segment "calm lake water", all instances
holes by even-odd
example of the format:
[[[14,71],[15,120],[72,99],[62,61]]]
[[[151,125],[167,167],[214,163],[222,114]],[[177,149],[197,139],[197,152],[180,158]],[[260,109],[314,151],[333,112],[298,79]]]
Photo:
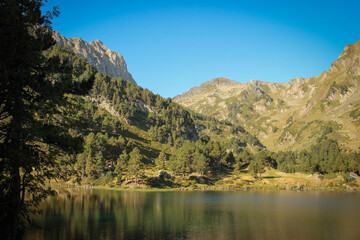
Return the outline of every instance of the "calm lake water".
[[[58,196],[48,198],[42,205],[43,213],[37,218],[40,228],[30,228],[23,239],[151,239],[347,239],[360,239],[360,193],[332,192],[254,191],[219,192],[142,192],[99,190],[62,190]]]

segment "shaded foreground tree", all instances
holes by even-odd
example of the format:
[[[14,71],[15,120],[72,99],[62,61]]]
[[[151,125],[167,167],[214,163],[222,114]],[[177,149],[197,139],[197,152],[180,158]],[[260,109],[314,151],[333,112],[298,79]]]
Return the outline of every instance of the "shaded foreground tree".
[[[75,93],[79,92],[79,86],[72,81],[71,66],[60,62],[59,58],[55,57],[47,58],[44,53],[54,44],[51,34],[50,21],[53,15],[58,15],[57,8],[54,8],[53,12],[42,15],[40,8],[43,0],[1,0],[0,6],[0,143],[0,239],[16,239],[20,237],[28,216],[29,206],[37,203],[51,191],[45,188],[44,182],[52,176],[54,167],[53,156],[68,153],[74,153],[81,149],[81,139],[68,131],[71,123],[67,117],[71,112],[67,93]],[[30,194],[32,198],[26,198],[26,193]]]

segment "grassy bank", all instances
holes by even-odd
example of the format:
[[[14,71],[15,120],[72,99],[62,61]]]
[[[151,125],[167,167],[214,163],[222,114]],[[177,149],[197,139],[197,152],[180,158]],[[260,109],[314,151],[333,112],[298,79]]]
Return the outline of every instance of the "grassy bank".
[[[341,174],[329,174],[325,175],[297,173],[286,173],[271,169],[267,169],[265,173],[260,176],[255,177],[246,170],[236,174],[222,173],[215,174],[211,177],[190,175],[183,178],[180,176],[173,177],[169,179],[162,179],[153,175],[140,177],[136,182],[132,180],[123,180],[119,181],[118,177],[110,178],[105,176],[93,181],[88,179],[80,183],[52,181],[50,185],[55,186],[84,188],[101,189],[109,189],[123,191],[172,191],[195,190],[229,190],[252,189],[295,190],[329,190],[356,191],[360,190],[360,178],[351,178],[347,175]]]

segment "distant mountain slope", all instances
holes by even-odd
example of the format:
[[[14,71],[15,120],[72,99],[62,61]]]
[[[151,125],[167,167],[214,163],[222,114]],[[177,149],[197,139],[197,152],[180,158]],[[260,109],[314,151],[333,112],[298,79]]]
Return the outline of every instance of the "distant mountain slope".
[[[53,31],[53,37],[56,42],[62,46],[70,49],[79,55],[86,58],[90,64],[96,68],[100,73],[104,73],[112,77],[120,77],[133,83],[136,84],[136,83],[131,74],[128,72],[126,63],[122,55],[118,53],[112,51],[105,46],[100,40],[96,40],[88,43],[80,38],[68,38],[61,36],[59,32]]]
[[[332,64],[330,69],[315,77],[309,78],[299,78],[290,80],[289,83],[270,83],[254,80],[247,83],[241,83],[222,78],[218,78],[204,83],[173,99],[176,102],[196,112],[215,117],[220,120],[225,119],[243,125],[246,130],[255,135],[268,147],[273,150],[304,149],[315,143],[320,138],[327,137],[337,140],[346,148],[359,150],[360,144],[360,40],[354,44],[347,45],[338,59]]]

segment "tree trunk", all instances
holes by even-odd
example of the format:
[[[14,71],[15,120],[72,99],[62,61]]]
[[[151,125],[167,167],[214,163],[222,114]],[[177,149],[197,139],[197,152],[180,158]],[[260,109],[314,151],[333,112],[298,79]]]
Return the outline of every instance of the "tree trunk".
[[[5,226],[4,230],[5,232],[5,239],[7,239],[12,240],[17,238],[18,228],[19,223],[18,221],[21,205],[21,197],[20,199],[21,188],[20,179],[19,168],[15,167],[12,167],[11,172],[12,184],[11,182],[12,187],[10,191],[9,198],[10,199],[9,206],[6,210],[4,222]]]

